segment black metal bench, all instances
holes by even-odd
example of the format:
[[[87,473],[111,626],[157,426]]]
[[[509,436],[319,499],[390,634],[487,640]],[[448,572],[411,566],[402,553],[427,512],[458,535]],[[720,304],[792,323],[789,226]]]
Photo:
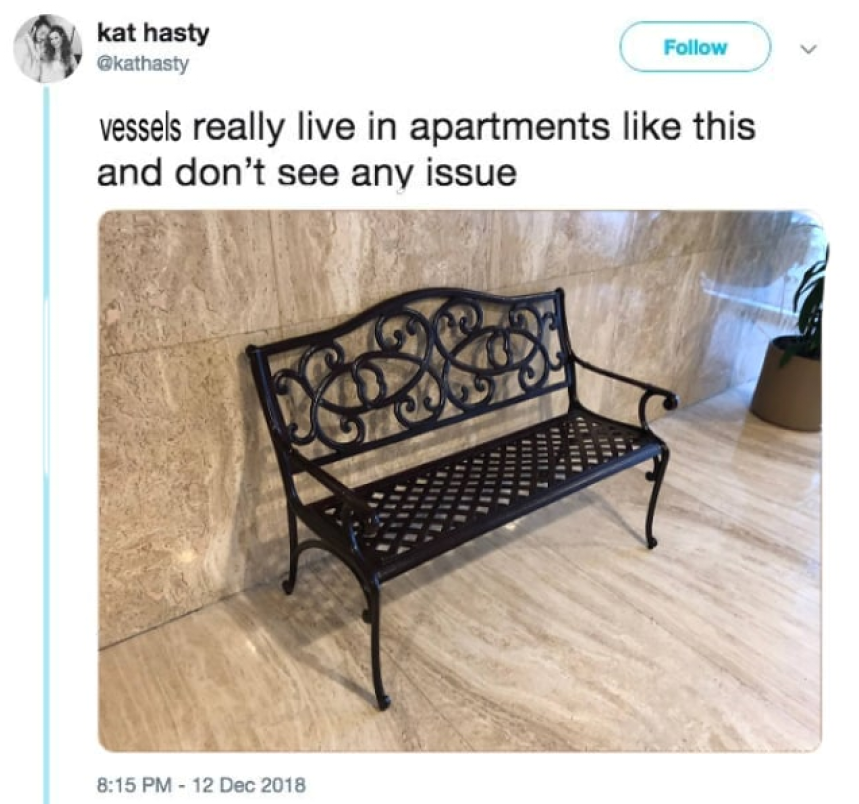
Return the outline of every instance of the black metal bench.
[[[375,694],[381,710],[391,703],[383,688],[380,664],[380,588],[383,583],[467,541],[633,465],[652,460],[653,466],[646,476],[653,484],[645,525],[647,547],[656,546],[652,525],[656,502],[669,457],[668,446],[651,431],[646,418],[646,403],[657,395],[669,411],[679,404],[675,393],[594,366],[575,355],[570,344],[562,291],[507,298],[458,288],[412,291],[377,305],[335,328],[246,349],[276,454],[286,494],[290,548],[289,573],[282,587],[288,595],[294,590],[299,556],[309,548],[321,548],[339,557],[355,575],[367,599],[364,620],[371,625],[371,659]],[[477,417],[557,392],[565,394],[562,412],[549,414],[540,422],[421,464],[355,488],[349,488],[324,467],[362,453]],[[584,408],[577,393],[577,367],[639,388],[638,425],[613,420]],[[326,489],[322,499],[303,500],[295,481],[304,472]],[[316,535],[298,542],[297,518]]]

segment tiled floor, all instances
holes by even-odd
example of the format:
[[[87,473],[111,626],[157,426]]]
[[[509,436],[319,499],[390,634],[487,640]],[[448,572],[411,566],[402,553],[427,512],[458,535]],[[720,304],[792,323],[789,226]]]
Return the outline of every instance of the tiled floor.
[[[349,571],[323,554],[305,556],[295,594],[287,599],[276,585],[250,590],[100,652],[100,729],[103,746],[114,750],[561,751],[761,751],[814,749],[820,738],[820,630],[819,435],[785,431],[759,421],[747,412],[749,389],[737,389],[659,420],[654,428],[671,445],[672,455],[655,520],[660,546],[648,552],[641,537],[650,487],[638,470],[629,471],[475,541],[382,588],[382,669],[393,706],[384,714],[375,709],[369,665],[369,629],[360,619],[363,597]]]

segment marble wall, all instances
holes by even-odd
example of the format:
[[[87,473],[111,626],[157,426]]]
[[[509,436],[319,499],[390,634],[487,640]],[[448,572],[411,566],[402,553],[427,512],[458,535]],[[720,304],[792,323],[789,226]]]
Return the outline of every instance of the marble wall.
[[[768,338],[791,329],[791,296],[803,269],[823,251],[823,234],[808,215],[788,211],[766,212],[169,212],[110,212],[102,218],[100,236],[100,643],[105,646],[247,587],[277,577],[286,566],[283,494],[243,351],[244,346],[328,326],[392,294],[414,288],[451,285],[515,293],[562,286],[567,290],[573,346],[583,358],[676,390],[687,405],[756,377]],[[606,412],[628,418],[636,398],[614,385],[583,379],[585,400]],[[464,439],[455,429],[425,446],[443,452]],[[371,465],[380,473],[380,462],[363,460],[345,477],[352,480]]]

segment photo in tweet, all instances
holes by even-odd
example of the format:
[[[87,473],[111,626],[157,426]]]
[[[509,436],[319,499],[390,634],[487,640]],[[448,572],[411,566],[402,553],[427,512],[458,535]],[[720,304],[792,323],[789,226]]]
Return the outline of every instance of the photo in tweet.
[[[745,751],[810,751],[820,740],[819,383],[796,422],[766,409],[760,367],[773,342],[798,334],[794,295],[806,299],[828,253],[826,235],[815,215],[800,211],[166,211],[108,211],[100,221],[100,586],[99,727],[101,744],[112,751]],[[819,358],[796,349],[782,372],[819,367]]]

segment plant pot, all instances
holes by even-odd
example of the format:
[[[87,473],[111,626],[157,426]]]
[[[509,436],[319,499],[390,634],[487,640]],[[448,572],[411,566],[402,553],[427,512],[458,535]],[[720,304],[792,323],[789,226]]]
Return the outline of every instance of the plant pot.
[[[784,365],[780,364],[786,346],[791,343],[793,336],[782,336],[770,341],[751,405],[752,412],[765,421],[787,428],[804,431],[815,431],[821,428],[821,360],[795,355]]]

